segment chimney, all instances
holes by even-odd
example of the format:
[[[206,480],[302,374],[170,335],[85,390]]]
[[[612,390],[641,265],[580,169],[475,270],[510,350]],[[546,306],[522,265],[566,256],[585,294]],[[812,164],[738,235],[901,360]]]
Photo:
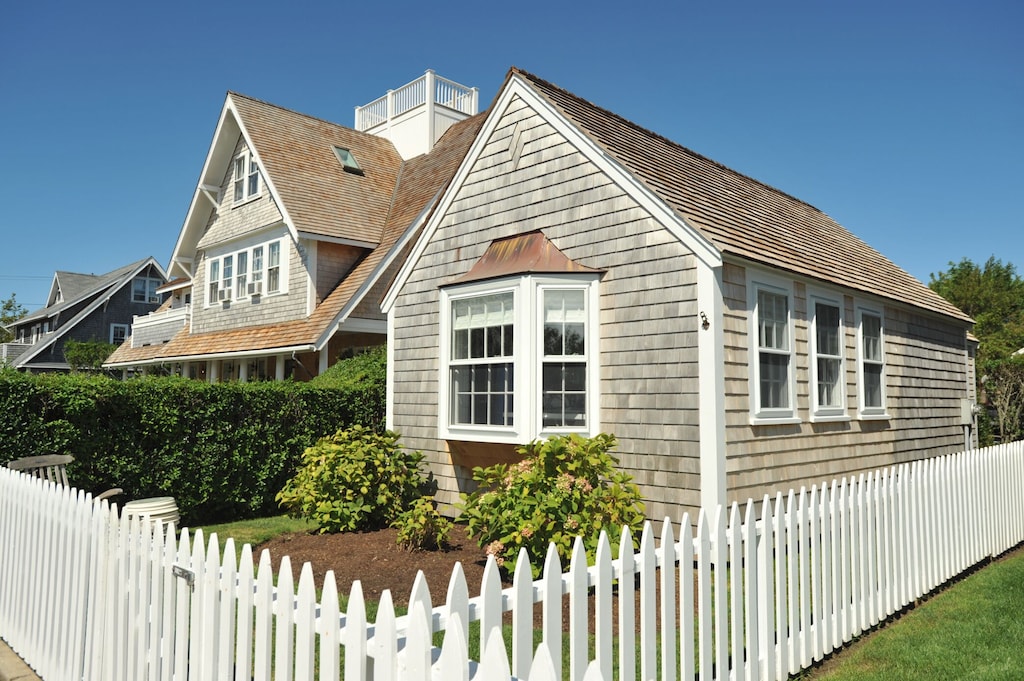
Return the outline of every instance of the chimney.
[[[405,160],[429,152],[436,142],[451,125],[478,113],[479,99],[478,89],[464,86],[436,75],[433,70],[427,70],[423,76],[395,90],[389,90],[386,95],[364,106],[355,107],[355,129],[389,139]]]

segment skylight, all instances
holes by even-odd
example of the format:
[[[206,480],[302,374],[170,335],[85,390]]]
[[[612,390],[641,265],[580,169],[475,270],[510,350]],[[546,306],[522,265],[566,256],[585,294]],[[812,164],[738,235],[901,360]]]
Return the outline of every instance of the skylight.
[[[350,151],[346,149],[335,146],[334,150],[345,171],[362,175],[363,171]]]

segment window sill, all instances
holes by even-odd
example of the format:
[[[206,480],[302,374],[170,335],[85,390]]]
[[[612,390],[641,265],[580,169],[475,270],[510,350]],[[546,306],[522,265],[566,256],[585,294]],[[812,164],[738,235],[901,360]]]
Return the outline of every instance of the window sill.
[[[849,422],[853,419],[847,414],[822,414],[820,415],[815,415],[811,416],[810,421],[813,423],[847,422]]]
[[[798,417],[788,416],[790,417],[751,417],[750,421],[750,425],[755,426],[788,425],[801,424],[803,420]]]
[[[858,420],[865,421],[876,421],[891,420],[892,417],[888,413],[874,414],[862,414],[864,413],[858,415]]]
[[[255,194],[232,202],[231,208],[233,209],[245,205],[261,198],[262,194]]]

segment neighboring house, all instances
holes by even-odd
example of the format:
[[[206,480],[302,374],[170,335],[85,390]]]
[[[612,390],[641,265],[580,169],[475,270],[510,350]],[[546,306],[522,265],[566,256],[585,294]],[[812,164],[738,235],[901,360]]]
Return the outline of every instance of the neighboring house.
[[[168,302],[156,313],[134,320],[131,339],[108,359],[107,367],[141,371],[154,367],[210,381],[298,378],[304,380],[319,374],[338,359],[386,341],[386,320],[379,302],[400,264],[401,236],[419,225],[464,156],[484,118],[476,114],[477,92],[427,72],[423,77],[356,111],[357,130],[307,116],[229,91],[169,266]]]
[[[165,271],[151,256],[103,275],[82,274],[60,271],[55,273],[45,307],[25,316],[8,326],[14,337],[12,342],[0,345],[0,362],[25,371],[67,371],[71,369],[64,358],[64,345],[69,340],[86,342],[97,341],[120,344],[126,340],[133,316],[145,314],[157,308],[161,301],[157,290],[166,280]]]
[[[973,362],[966,334],[973,320],[812,206],[712,161],[526,72],[512,68],[468,154],[416,240],[384,302],[389,324],[388,426],[400,432],[406,447],[424,451],[446,506],[472,487],[471,466],[512,459],[515,446],[556,433],[613,433],[621,466],[636,478],[653,518],[761,495],[964,448],[964,401],[973,398]]]

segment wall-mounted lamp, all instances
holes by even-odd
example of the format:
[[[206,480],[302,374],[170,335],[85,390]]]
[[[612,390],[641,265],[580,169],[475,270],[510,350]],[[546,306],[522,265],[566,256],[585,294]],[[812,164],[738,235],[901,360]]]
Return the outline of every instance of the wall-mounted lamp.
[[[699,315],[701,320],[701,325],[704,330],[706,330],[710,327],[710,323],[704,311],[700,311]]]

